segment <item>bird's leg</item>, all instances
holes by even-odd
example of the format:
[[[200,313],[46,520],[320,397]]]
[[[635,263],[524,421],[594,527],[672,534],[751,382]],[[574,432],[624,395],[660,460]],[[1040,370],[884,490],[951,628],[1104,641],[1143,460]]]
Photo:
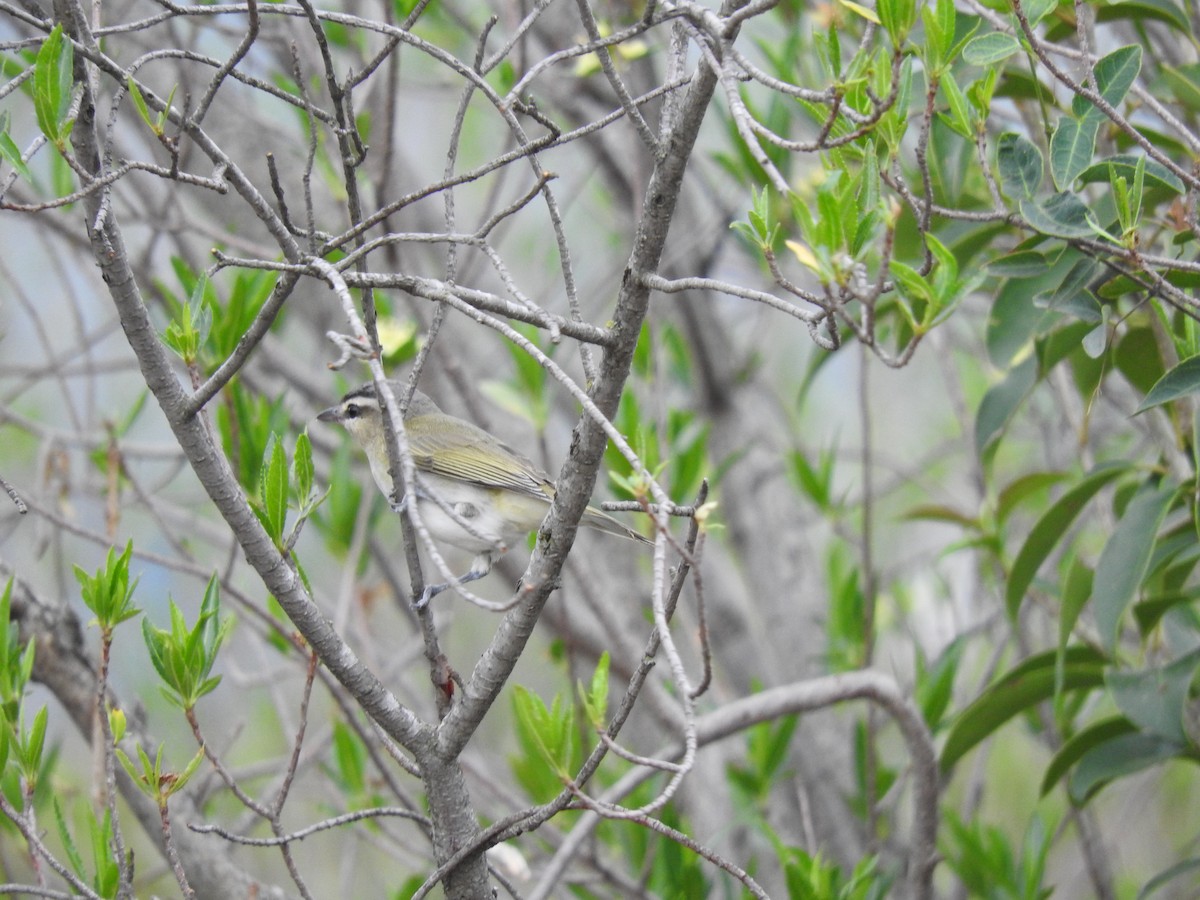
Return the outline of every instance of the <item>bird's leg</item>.
[[[424,608],[434,596],[444,591],[485,577],[490,571],[492,564],[492,555],[490,551],[476,555],[468,572],[453,581],[426,586],[421,596],[414,605],[417,610]]]

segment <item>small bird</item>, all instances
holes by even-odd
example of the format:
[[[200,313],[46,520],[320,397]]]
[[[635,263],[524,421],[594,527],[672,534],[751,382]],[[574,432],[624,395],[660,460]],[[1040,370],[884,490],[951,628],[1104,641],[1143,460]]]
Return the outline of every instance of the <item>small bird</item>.
[[[484,577],[490,570],[494,558],[540,525],[555,495],[555,486],[547,474],[528,458],[468,421],[446,414],[424,393],[415,390],[403,419],[411,453],[422,484],[409,491],[418,498],[420,517],[433,538],[476,554],[469,571],[454,582],[428,586],[417,606],[423,606],[430,598],[445,589]],[[390,498],[394,492],[386,446],[385,418],[372,381],[347,393],[338,404],[319,413],[318,420],[342,425],[366,454],[374,480],[382,493]],[[650,540],[603,512],[588,506],[580,523],[603,532],[646,543]],[[396,398],[403,396],[405,384],[394,380],[388,382]],[[434,494],[461,519],[461,524],[429,496]]]

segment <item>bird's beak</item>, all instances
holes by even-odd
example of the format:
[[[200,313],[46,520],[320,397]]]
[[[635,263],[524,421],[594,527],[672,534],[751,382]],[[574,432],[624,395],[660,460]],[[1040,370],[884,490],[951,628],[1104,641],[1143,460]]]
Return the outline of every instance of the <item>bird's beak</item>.
[[[321,411],[316,417],[319,421],[336,423],[340,423],[341,417],[340,407],[334,406]]]

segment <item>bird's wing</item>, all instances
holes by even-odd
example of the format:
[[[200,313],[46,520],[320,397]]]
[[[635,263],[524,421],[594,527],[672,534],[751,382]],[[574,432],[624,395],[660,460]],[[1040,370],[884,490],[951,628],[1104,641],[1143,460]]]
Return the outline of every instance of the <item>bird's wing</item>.
[[[553,489],[548,476],[531,461],[470,423],[447,416],[440,422],[435,435],[423,426],[422,417],[406,425],[414,462],[421,471],[491,487],[503,488],[543,499],[553,497]],[[481,448],[486,448],[488,456],[496,459],[482,458]]]

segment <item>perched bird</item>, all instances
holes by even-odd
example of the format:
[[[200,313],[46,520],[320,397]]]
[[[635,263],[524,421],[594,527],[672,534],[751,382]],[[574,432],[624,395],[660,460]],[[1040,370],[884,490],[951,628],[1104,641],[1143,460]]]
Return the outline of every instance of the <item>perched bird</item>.
[[[427,587],[419,606],[444,589],[481,578],[489,572],[495,555],[502,554],[516,541],[522,539],[543,521],[556,490],[548,475],[533,462],[476,425],[443,412],[426,394],[415,390],[403,420],[420,485],[408,489],[418,500],[421,519],[433,538],[476,554],[470,570],[455,582]],[[389,499],[394,491],[386,445],[385,418],[372,381],[347,393],[338,404],[317,414],[320,421],[341,424],[364,451],[377,486]],[[647,538],[603,512],[588,506],[580,523],[607,533],[647,543]],[[388,382],[396,398],[402,397],[406,386],[399,381]],[[455,512],[451,516],[433,497]]]

